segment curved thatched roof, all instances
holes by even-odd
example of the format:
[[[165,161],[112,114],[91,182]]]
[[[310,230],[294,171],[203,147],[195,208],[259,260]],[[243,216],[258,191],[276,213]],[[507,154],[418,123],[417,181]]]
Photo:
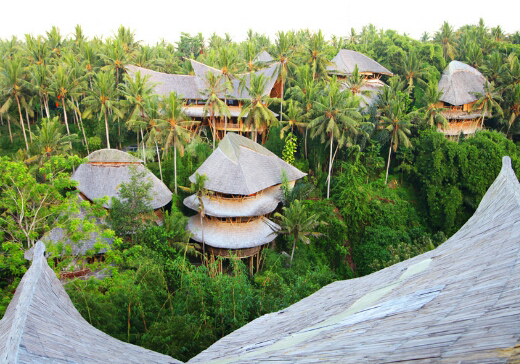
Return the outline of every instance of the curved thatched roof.
[[[354,70],[356,65],[358,66],[359,72],[369,72],[392,76],[393,73],[372,59],[361,53],[351,50],[342,49],[338,53],[331,61],[332,64],[327,67],[327,70],[332,73],[345,74],[351,74]]]
[[[35,245],[35,258],[17,288],[15,294],[0,323],[0,363],[7,363],[181,363],[173,358],[113,338],[90,325],[76,309],[53,271],[48,265],[44,256],[45,246],[41,241]]]
[[[266,215],[274,211],[283,199],[283,193],[280,184],[263,190],[259,194],[252,197],[242,198],[220,198],[211,196],[207,197],[203,197],[203,201],[204,211],[206,215],[220,217],[245,217]],[[195,194],[184,198],[184,205],[193,210],[198,211],[199,202]]]
[[[504,157],[502,170],[483,198],[476,212],[460,230],[438,248],[367,276],[333,283],[286,309],[259,318],[220,340],[189,362],[206,363],[223,360],[227,363],[293,362],[390,363],[403,362],[498,363],[519,361],[520,326],[520,186],[511,166],[510,157]]]
[[[210,220],[203,218],[203,223],[204,243],[215,248],[228,249],[243,249],[255,247],[263,245],[273,241],[277,236],[276,232],[281,228],[276,224],[265,217],[261,217],[245,223],[219,221],[214,219]],[[188,221],[187,229],[193,234],[192,239],[198,242],[202,243],[202,229],[199,214],[191,217]]]
[[[275,59],[266,51],[264,50],[259,53],[256,56],[253,61],[253,62],[258,63],[267,63],[272,61]]]
[[[443,94],[440,99],[442,101],[454,105],[461,105],[470,103],[478,100],[474,93],[483,93],[486,80],[484,76],[479,71],[472,67],[459,61],[452,61],[445,69],[438,84],[439,91],[443,91]]]
[[[289,181],[294,181],[306,175],[293,166],[287,163],[262,146],[249,139],[234,133],[227,133],[220,143],[217,148],[190,178],[190,182],[195,182],[196,173],[205,174],[208,178],[205,187],[210,190],[227,194],[250,195],[267,188],[282,183],[282,176],[284,170]]]
[[[89,162],[79,166],[72,176],[72,179],[78,181],[78,188],[82,194],[91,200],[108,196],[110,199],[103,207],[110,208],[111,204],[111,198],[119,196],[119,188],[122,183],[127,183],[131,180],[129,164],[117,164],[123,162],[139,162],[140,160],[124,152],[112,149],[104,149],[92,153],[88,156]],[[153,183],[153,187],[151,193],[153,198],[151,205],[153,209],[158,209],[168,204],[171,200],[172,193],[163,182],[141,164],[137,164],[136,167],[138,172],[146,171],[147,179]],[[108,164],[90,164],[96,162],[102,162]]]

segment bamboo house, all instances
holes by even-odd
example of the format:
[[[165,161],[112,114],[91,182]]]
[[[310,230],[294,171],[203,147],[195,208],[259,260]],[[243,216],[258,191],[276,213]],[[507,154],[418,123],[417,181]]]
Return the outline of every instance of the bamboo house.
[[[109,209],[111,205],[111,197],[119,197],[119,190],[121,183],[129,183],[131,176],[129,167],[133,165],[137,168],[137,172],[146,171],[147,178],[153,185],[151,193],[152,198],[151,205],[159,219],[162,216],[161,209],[169,203],[172,199],[172,193],[167,186],[143,165],[141,160],[129,154],[119,150],[113,149],[102,149],[92,153],[87,157],[88,162],[79,166],[72,176],[72,179],[78,181],[78,187],[81,197],[90,201],[107,196],[110,198],[104,205],[105,208]]]
[[[330,75],[336,75],[341,80],[346,80],[348,75],[352,74],[357,65],[359,73],[364,78],[364,83],[360,90],[365,106],[371,106],[376,103],[385,84],[381,79],[382,76],[393,76],[393,73],[374,60],[361,53],[351,50],[342,49],[338,53],[331,61],[331,65],[327,66],[327,70]],[[368,94],[364,93],[368,90]]]
[[[474,106],[477,101],[476,94],[483,93],[486,82],[486,78],[476,69],[459,61],[452,61],[444,71],[438,84],[438,90],[443,92],[439,102],[436,107],[445,109],[442,113],[444,117],[448,120],[448,125],[444,130],[441,126],[437,129],[447,137],[454,138],[458,138],[461,133],[465,135],[471,135],[483,128],[484,115],[480,109],[475,109]]]
[[[138,72],[143,76],[150,76],[148,81],[153,84],[155,94],[163,96],[175,92],[185,100],[184,110],[187,116],[195,120],[201,121],[201,125],[207,125],[208,114],[204,112],[204,106],[207,98],[204,94],[207,73],[212,73],[217,76],[222,76],[222,71],[191,59],[191,65],[194,71],[194,75],[187,75],[169,74],[131,65],[125,66],[132,77]],[[223,115],[216,114],[215,128],[217,133],[217,139],[223,139],[226,130],[250,137],[253,130],[252,126],[245,125],[239,116],[242,110],[243,100],[251,98],[247,90],[250,85],[251,73],[246,73],[233,76],[231,80],[231,89],[225,94],[218,95],[220,99],[225,101],[231,114],[227,121]],[[281,83],[279,79],[279,63],[273,63],[253,73],[258,76],[263,75],[267,80],[263,94],[272,97],[281,97]],[[264,140],[267,133],[266,127],[258,130],[257,134]],[[266,55],[261,55],[262,59],[267,59]],[[244,85],[241,85],[241,80],[244,80]]]
[[[190,217],[187,228],[193,234],[192,239],[200,243],[204,243],[207,251],[211,257],[217,256],[228,257],[231,253],[240,258],[249,258],[250,270],[253,271],[253,259],[256,258],[257,269],[260,261],[260,252],[262,247],[274,240],[279,226],[270,220],[269,216],[284,199],[281,187],[284,172],[291,187],[296,181],[306,175],[265,148],[249,139],[234,133],[228,133],[220,143],[217,148],[190,178],[190,181],[195,182],[196,174],[207,175],[206,189],[212,192],[202,198],[204,216],[201,221],[200,214]],[[185,198],[184,204],[189,208],[199,212],[199,200],[195,194]]]

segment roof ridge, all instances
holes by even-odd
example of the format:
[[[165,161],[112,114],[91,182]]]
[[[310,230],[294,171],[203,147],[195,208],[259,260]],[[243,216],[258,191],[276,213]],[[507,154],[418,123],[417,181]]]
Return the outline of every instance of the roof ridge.
[[[45,250],[45,246],[40,240],[34,245],[33,261],[30,267],[24,276],[23,282],[23,286],[16,289],[22,289],[18,300],[19,304],[16,311],[6,339],[6,346],[5,351],[2,355],[0,362],[17,362],[19,349],[24,330],[25,324],[28,314],[29,309],[32,303],[37,284],[41,276],[42,267],[43,265],[42,260]],[[24,289],[26,287],[29,289]]]

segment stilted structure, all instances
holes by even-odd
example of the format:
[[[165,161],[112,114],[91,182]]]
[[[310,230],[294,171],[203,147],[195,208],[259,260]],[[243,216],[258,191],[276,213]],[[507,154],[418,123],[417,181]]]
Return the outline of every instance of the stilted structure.
[[[368,91],[370,95],[360,94],[364,101],[364,106],[370,107],[376,103],[385,84],[381,79],[382,75],[389,76],[393,76],[393,73],[374,60],[361,53],[351,50],[342,49],[338,53],[331,61],[331,65],[327,66],[327,70],[330,75],[337,75],[338,78],[342,80],[346,80],[347,75],[351,75],[357,65],[359,72],[364,79],[364,84],[359,91],[362,92]],[[346,83],[345,88],[349,87]]]
[[[104,205],[105,208],[109,209],[111,205],[111,197],[119,197],[119,188],[122,183],[128,183],[131,177],[130,172],[130,166],[135,166],[138,172],[146,171],[147,179],[153,183],[151,194],[153,199],[151,205],[160,220],[162,216],[161,208],[168,204],[172,198],[172,193],[165,184],[152,173],[142,165],[141,160],[129,154],[119,150],[113,149],[102,149],[91,153],[87,158],[89,162],[80,165],[72,176],[72,179],[78,181],[78,188],[80,192],[80,196],[85,199],[91,201],[108,195],[109,199]]]
[[[190,363],[224,362],[228,363],[265,362],[271,363],[316,362],[339,363],[400,363],[404,362],[439,363],[511,363],[520,361],[520,186],[511,166],[511,159],[504,156],[502,170],[481,201],[475,213],[458,232],[442,245],[433,250],[364,277],[335,282],[286,309],[260,317],[220,340],[192,359]]]
[[[187,116],[200,121],[202,126],[207,121],[208,115],[203,114],[206,101],[204,94],[206,75],[209,72],[218,76],[222,75],[222,71],[191,59],[191,63],[195,75],[187,75],[167,74],[132,65],[126,67],[130,75],[140,72],[142,76],[149,75],[149,81],[154,85],[154,92],[159,95],[168,95],[171,91],[175,92],[185,100],[184,110]],[[237,75],[231,80],[232,88],[226,95],[219,95],[220,99],[225,100],[229,109],[231,116],[226,122],[224,116],[215,114],[216,120],[215,127],[218,139],[222,139],[227,131],[235,132],[241,135],[251,136],[253,130],[252,126],[247,126],[238,118],[242,110],[243,104],[241,100],[251,98],[246,89],[250,84],[251,73]],[[273,97],[281,97],[281,84],[278,80],[279,68],[276,62],[265,68],[253,73],[257,75],[263,75],[267,80],[263,94]],[[266,129],[257,130],[257,134],[265,139]],[[241,79],[245,80],[245,87],[241,87]],[[265,55],[260,55],[265,59]]]
[[[12,364],[19,363],[134,363],[181,363],[175,359],[113,338],[90,325],[75,308],[55,273],[48,265],[44,256],[45,246],[40,240],[35,246],[33,263],[21,281],[0,323],[0,362]]]
[[[472,67],[459,61],[452,61],[444,71],[438,85],[438,90],[443,92],[439,102],[436,107],[445,109],[442,113],[444,117],[448,120],[448,126],[444,129],[440,125],[437,130],[441,132],[447,137],[453,139],[457,139],[462,132],[465,136],[476,134],[474,133],[483,128],[484,115],[480,109],[473,109],[477,99],[475,94],[484,92],[484,87],[486,83],[486,78],[479,71]]]
[[[202,198],[205,216],[196,215],[190,218],[187,229],[193,234],[193,239],[204,244],[206,250],[210,256],[228,257],[230,252],[240,258],[250,258],[250,271],[254,265],[253,258],[256,257],[256,268],[259,264],[260,252],[263,246],[274,240],[279,226],[267,218],[283,199],[281,184],[285,173],[290,185],[294,186],[296,180],[306,175],[268,150],[249,139],[229,132],[220,143],[218,147],[190,178],[190,181],[195,182],[196,174],[206,175],[208,179],[204,187],[212,193]],[[184,200],[184,205],[199,212],[199,201],[196,195],[191,195]]]

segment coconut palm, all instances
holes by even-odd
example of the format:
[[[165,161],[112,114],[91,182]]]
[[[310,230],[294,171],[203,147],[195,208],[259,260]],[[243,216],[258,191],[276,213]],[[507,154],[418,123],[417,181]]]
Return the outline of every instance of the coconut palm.
[[[330,187],[333,159],[333,153],[334,141],[342,137],[342,132],[347,125],[350,130],[352,126],[357,126],[362,117],[359,111],[358,99],[348,90],[342,92],[340,89],[340,84],[335,76],[331,80],[328,91],[315,103],[317,117],[310,122],[309,126],[312,130],[311,135],[312,139],[319,135],[322,143],[328,142],[330,147],[329,164],[327,188],[327,199],[330,195]]]
[[[230,117],[229,107],[220,99],[231,87],[228,81],[223,79],[223,76],[214,74],[213,72],[207,72],[205,76],[205,87],[203,91],[200,91],[201,95],[206,98],[206,102],[204,106],[204,114],[210,116],[210,125],[212,129],[213,139],[213,151],[215,148],[215,143],[217,136],[215,121],[215,115],[217,114],[221,117],[224,115]]]
[[[283,31],[279,31],[276,35],[275,46],[275,59],[272,61],[278,63],[277,67],[277,71],[281,84],[281,92],[280,99],[281,97],[279,120],[282,121],[283,110],[284,88],[288,74],[290,66],[294,66],[293,56],[294,54],[294,46],[293,41],[289,33],[284,33]]]
[[[47,67],[45,63],[37,64],[30,66],[29,72],[31,83],[34,90],[38,93],[40,100],[40,104],[45,110],[47,118],[51,117],[50,116],[49,107],[48,99],[49,101],[49,93],[51,78],[51,74]],[[43,111],[42,114],[43,117]]]
[[[283,214],[277,213],[274,214],[281,228],[276,233],[287,235],[293,237],[293,243],[290,261],[292,264],[296,245],[300,241],[306,244],[310,244],[310,236],[317,237],[323,235],[320,233],[313,230],[324,223],[319,221],[317,215],[309,212],[305,204],[296,199],[288,206],[282,207]]]
[[[454,58],[456,53],[455,46],[456,40],[456,36],[452,26],[447,22],[445,21],[438,32],[436,32],[434,39],[435,42],[441,44],[443,48],[443,54],[445,61],[449,57],[452,61]]]
[[[67,154],[71,152],[71,141],[77,140],[77,134],[71,134],[70,136],[63,134],[62,130],[63,128],[57,116],[52,119],[43,118],[42,120],[41,127],[36,126],[36,130],[33,136],[33,142],[31,146],[36,158],[38,158],[41,165],[52,156],[55,155]]]
[[[106,138],[107,148],[110,149],[108,118],[109,111],[113,113],[118,117],[123,118],[123,113],[119,110],[115,85],[116,84],[114,74],[111,72],[104,72],[102,71],[97,73],[93,81],[92,90],[87,90],[87,95],[83,102],[87,107],[82,117],[88,118],[94,114],[98,114],[99,117],[103,116],[105,122]]]
[[[503,116],[503,111],[499,103],[503,101],[499,91],[495,90],[494,82],[487,82],[484,86],[484,93],[474,93],[478,100],[473,105],[473,109],[479,109],[482,111],[481,122],[481,127],[483,126],[484,118],[489,115],[489,117],[493,117],[493,111],[502,116]]]
[[[111,40],[109,39],[105,44],[103,51],[100,55],[105,64],[101,69],[104,71],[110,71],[114,72],[115,78],[115,86],[118,85],[122,74],[126,71],[125,65],[127,64],[129,58],[128,54],[125,49],[125,44],[119,39]]]
[[[421,60],[417,52],[412,48],[408,53],[402,65],[404,75],[408,81],[408,87],[413,89],[414,85],[414,80],[420,80],[426,74],[426,70],[421,64]]]
[[[238,62],[238,54],[236,48],[230,45],[226,45],[219,48],[218,52],[218,56],[216,60],[217,65],[221,69],[222,75],[227,82],[229,87],[231,87],[233,78],[238,70],[237,68]],[[224,113],[224,136],[227,132],[227,128],[228,116]],[[224,94],[224,102],[227,106],[227,96],[228,95]]]
[[[205,216],[204,203],[204,199],[210,192],[205,188],[205,184],[208,180],[206,174],[201,175],[198,173],[196,173],[196,179],[193,188],[195,192],[198,203],[198,211],[200,219],[201,227],[201,232],[203,251],[203,259],[205,259],[205,248],[204,233],[203,220]]]
[[[290,131],[290,133],[293,133],[295,125],[298,128],[305,128],[308,123],[302,122],[304,113],[299,103],[295,100],[290,100],[288,108],[286,113],[284,113],[285,120],[280,122],[283,126],[280,131],[280,138],[283,139],[285,132]]]
[[[356,64],[352,73],[346,76],[345,85],[354,95],[359,95],[370,96],[372,91],[362,89],[367,85],[367,81],[359,71],[358,65]]]
[[[444,117],[442,112],[447,109],[443,108],[439,108],[435,105],[439,103],[441,96],[442,98],[443,91],[438,89],[438,83],[434,80],[430,80],[424,92],[423,101],[425,105],[421,110],[424,114],[424,119],[431,127],[435,127],[439,125],[445,127],[449,121]]]
[[[515,84],[513,88],[511,95],[511,100],[510,113],[511,113],[508,124],[508,129],[506,135],[508,135],[511,128],[516,119],[520,114],[520,84]]]
[[[310,38],[306,44],[304,44],[304,49],[303,60],[311,65],[311,68],[313,72],[313,78],[324,79],[328,79],[326,67],[332,63],[327,59],[325,51],[326,51],[327,43],[323,35],[321,30],[319,30],[318,33],[314,33]]]

